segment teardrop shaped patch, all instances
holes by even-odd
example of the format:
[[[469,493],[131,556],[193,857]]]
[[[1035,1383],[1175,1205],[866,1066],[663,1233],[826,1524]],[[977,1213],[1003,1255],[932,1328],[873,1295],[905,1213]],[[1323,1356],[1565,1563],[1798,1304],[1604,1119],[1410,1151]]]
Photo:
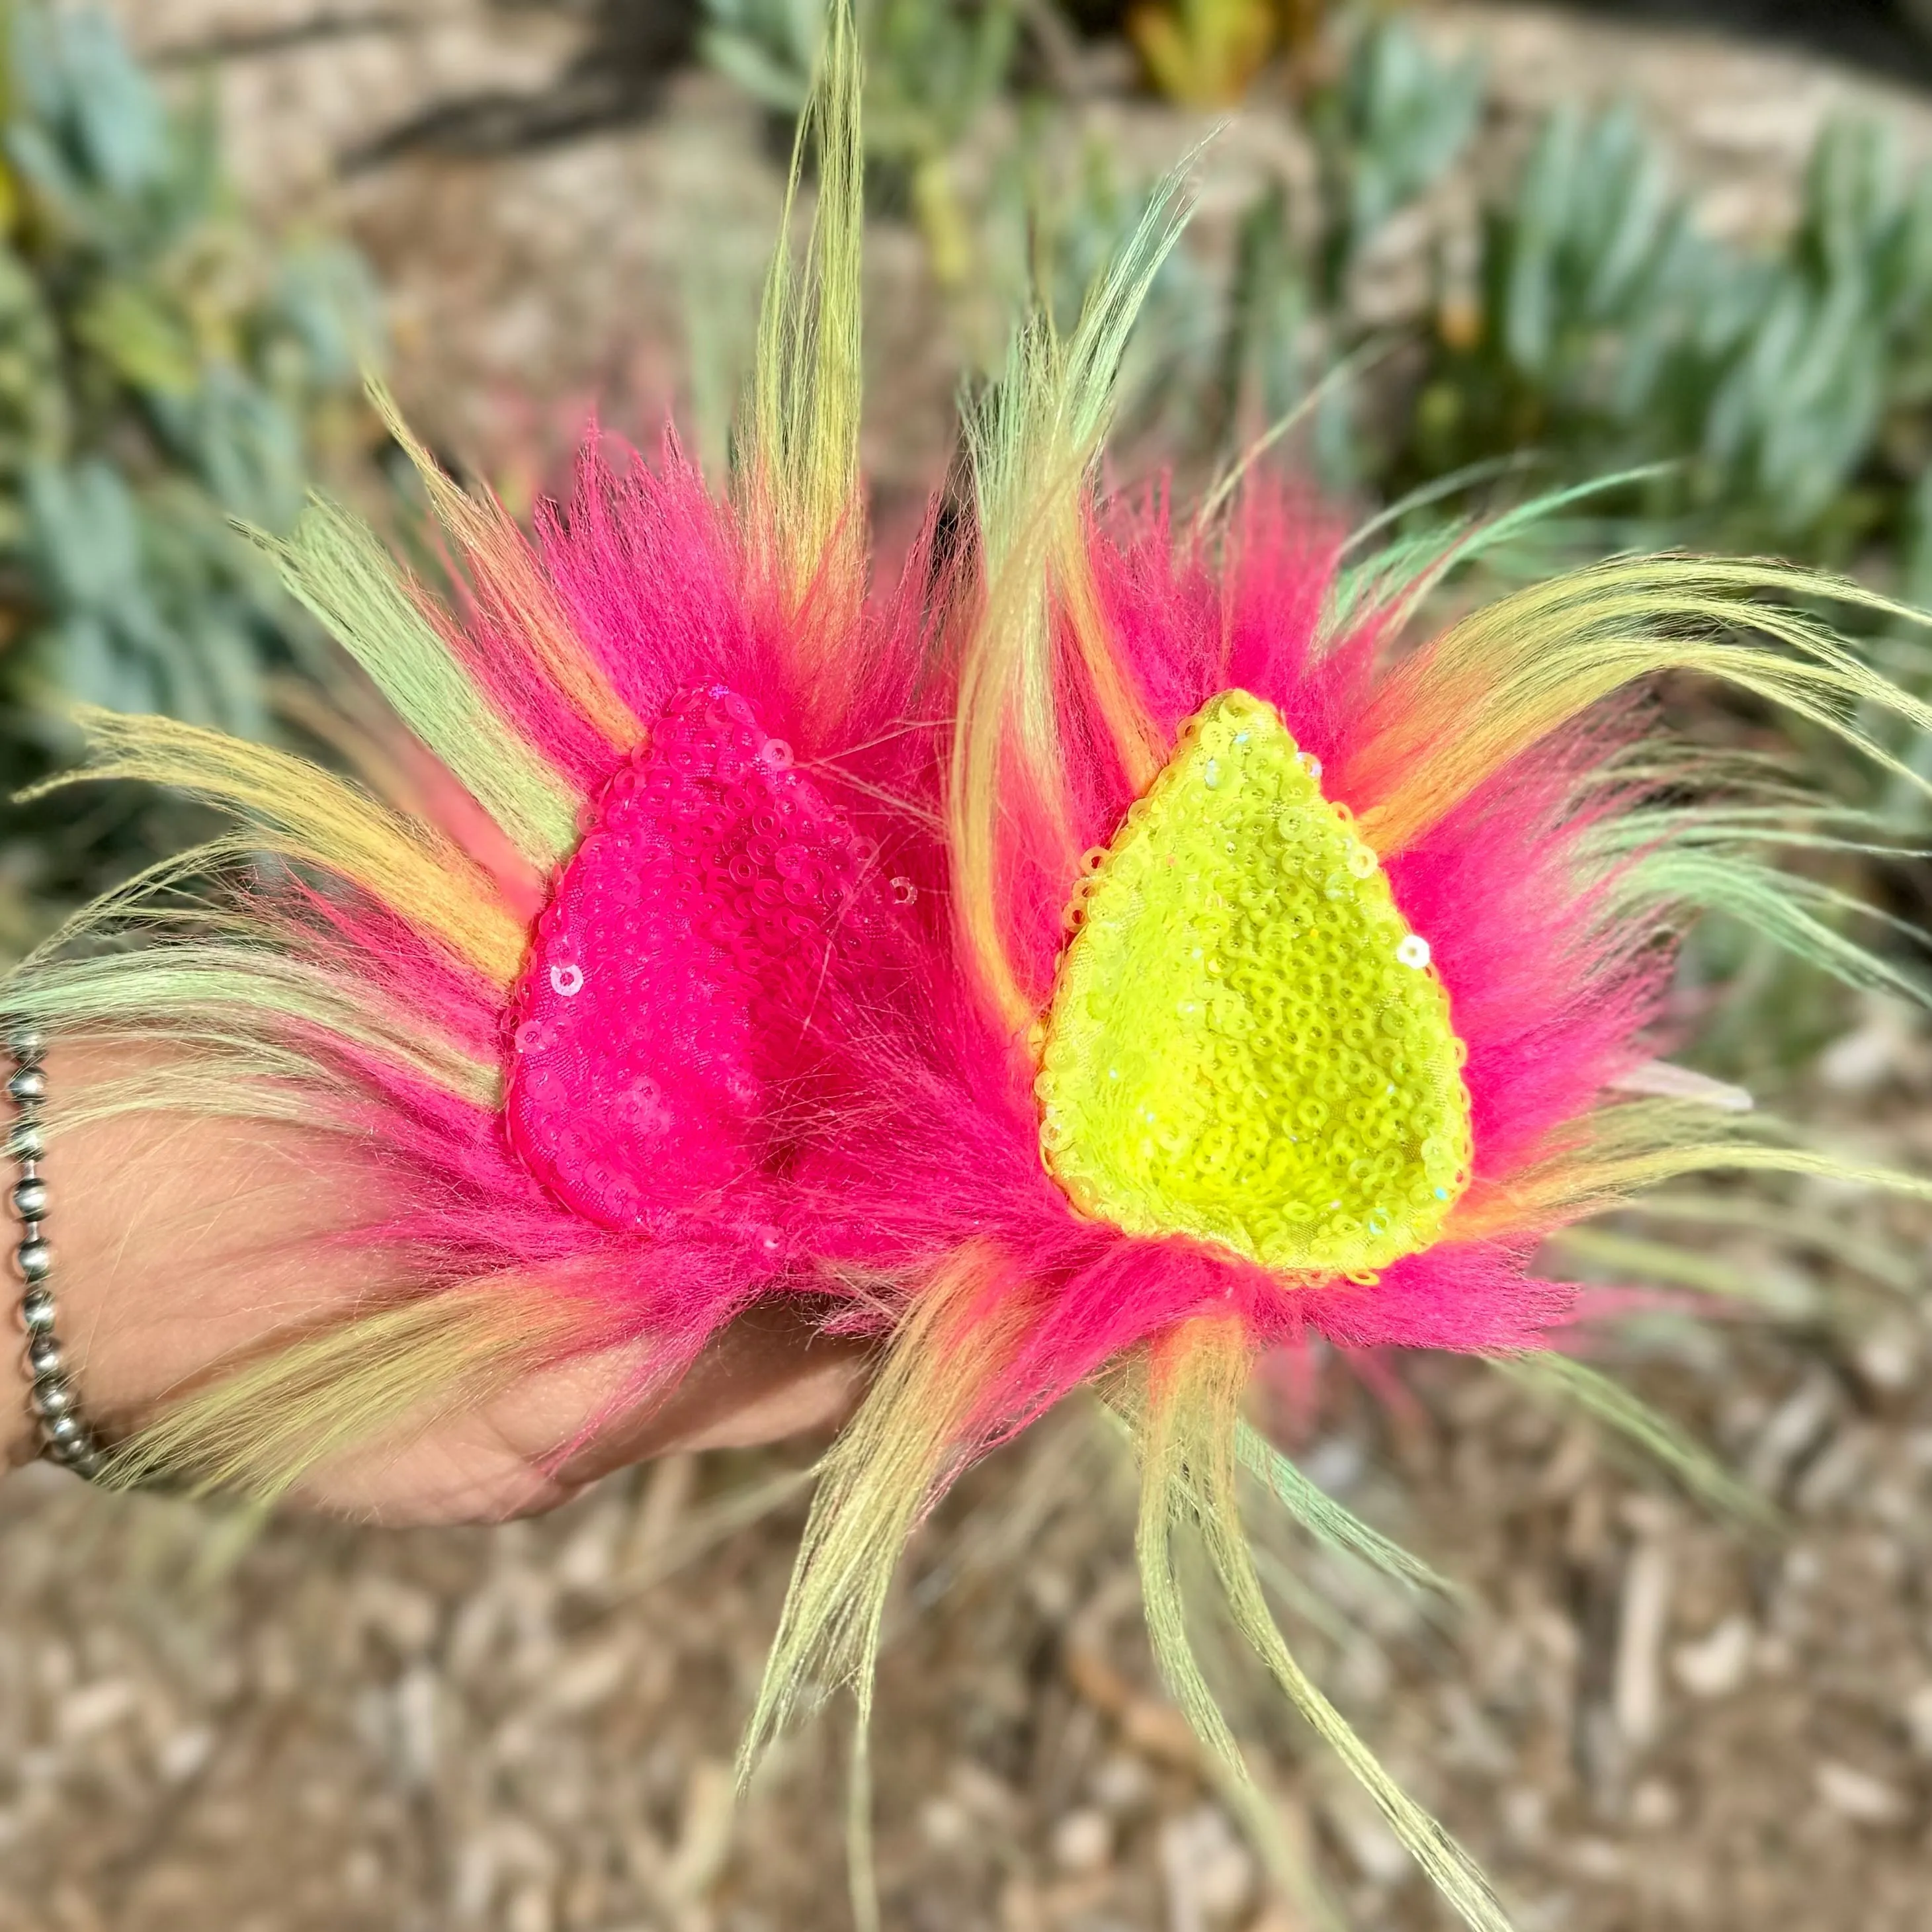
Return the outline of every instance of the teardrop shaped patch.
[[[754,1228],[764,1225],[799,1118],[813,1116],[813,1085],[825,1048],[826,989],[840,953],[878,945],[886,914],[874,854],[736,694],[711,686],[679,693],[606,788],[580,847],[560,874],[512,1006],[505,1127],[512,1145],[530,1171],[563,1204],[604,1226],[657,1229],[680,1214]]]
[[[1470,1109],[1446,992],[1430,966],[1427,945],[1403,920],[1380,866],[1270,705],[1238,690],[1214,698],[1185,726],[1172,757],[1092,867],[1070,916],[1077,928],[1060,960],[1036,1080],[1046,1164],[1078,1210],[1135,1234],[1184,1234],[1214,1241],[1287,1275],[1362,1276],[1430,1244],[1468,1182]]]

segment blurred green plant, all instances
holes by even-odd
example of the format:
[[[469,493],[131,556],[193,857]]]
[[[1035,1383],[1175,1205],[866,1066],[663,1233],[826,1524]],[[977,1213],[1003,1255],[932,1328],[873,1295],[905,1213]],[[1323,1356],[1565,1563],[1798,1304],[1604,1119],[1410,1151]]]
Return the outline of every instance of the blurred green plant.
[[[1799,220],[1782,247],[1759,250],[1728,246],[1700,232],[1658,154],[1625,111],[1590,118],[1564,109],[1546,128],[1514,196],[1486,212],[1474,307],[1432,338],[1408,438],[1390,452],[1396,482],[1444,473],[1504,451],[1534,447],[1580,475],[1666,459],[1673,466],[1652,488],[1652,514],[1692,518],[1711,540],[1848,564],[1876,544],[1901,558],[1922,541],[1920,491],[1932,430],[1932,173],[1908,177],[1882,128],[1846,122],[1828,128],[1812,156]]]
[[[1240,217],[1211,389],[1195,414],[1208,440],[1224,446],[1244,431],[1298,414],[1305,451],[1324,483],[1375,495],[1384,484],[1362,424],[1374,412],[1363,406],[1366,366],[1381,363],[1378,326],[1360,315],[1354,298],[1362,268],[1398,220],[1450,175],[1467,148],[1482,114],[1485,80],[1479,60],[1440,61],[1399,17],[1378,17],[1336,30],[1342,41],[1340,60],[1306,91],[1300,112],[1315,153],[1313,194],[1300,206],[1280,184],[1265,188]]]
[[[1022,117],[1017,136],[991,172],[980,207],[981,314],[955,318],[960,338],[982,352],[975,378],[991,374],[1004,355],[1010,318],[1037,296],[1063,332],[1073,330],[1093,283],[1144,218],[1152,190],[1134,177],[1106,139],[1090,132],[1070,147],[1058,135],[1052,110],[1035,102]],[[1213,392],[1220,292],[1210,271],[1184,249],[1171,251],[1156,272],[1125,352],[1113,447],[1122,452],[1144,441],[1160,458],[1193,436],[1202,398]]]
[[[1196,415],[1207,435],[1223,441],[1290,410],[1331,378],[1312,448],[1324,480],[1384,506],[1424,494],[1411,518],[1442,517],[1440,485],[1529,462],[1554,485],[1646,470],[1629,502],[1630,530],[1888,572],[1909,592],[1932,587],[1932,171],[1909,172],[1883,128],[1848,121],[1828,128],[1810,160],[1798,219],[1781,244],[1748,247],[1703,232],[1660,149],[1628,109],[1558,110],[1514,178],[1488,194],[1465,227],[1411,218],[1457,171],[1480,118],[1485,92],[1479,64],[1436,57],[1410,24],[1392,15],[1358,23],[1334,75],[1310,88],[1301,112],[1315,152],[1315,189],[1300,204],[1279,186],[1264,191],[1241,217],[1221,314],[1222,349]],[[1364,311],[1359,284],[1392,245],[1413,254],[1421,297],[1396,320]]]
[[[1478,57],[1451,62],[1437,59],[1406,22],[1390,16],[1357,28],[1335,77],[1310,90],[1303,112],[1317,153],[1318,188],[1310,267],[1322,305],[1338,309],[1346,303],[1351,270],[1387,224],[1438,183],[1462,156],[1480,118],[1485,77]]]
[[[886,194],[904,198],[926,243],[934,278],[946,290],[964,285],[978,261],[974,224],[962,202],[956,176],[956,152],[1004,89],[1013,64],[1021,0],[875,0],[858,13],[866,69],[865,134],[868,160]],[[766,108],[795,118],[807,100],[824,16],[823,0],[704,0],[706,22],[699,43],[704,57]]]
[[[1267,0],[1149,0],[1129,12],[1126,28],[1154,85],[1167,97],[1184,106],[1210,108],[1238,103],[1276,48],[1279,26],[1275,8]]]
[[[103,14],[6,0],[0,6],[0,765],[10,787],[32,778],[70,752],[73,704],[156,711],[252,736],[267,732],[269,680],[314,650],[310,632],[231,519],[279,530],[292,521],[311,474],[362,434],[358,372],[375,343],[374,296],[357,258],[334,244],[277,249],[242,218],[224,176],[212,100],[179,111],[164,103]],[[59,902],[144,855],[138,820],[68,831],[72,805],[16,817],[0,879]]]

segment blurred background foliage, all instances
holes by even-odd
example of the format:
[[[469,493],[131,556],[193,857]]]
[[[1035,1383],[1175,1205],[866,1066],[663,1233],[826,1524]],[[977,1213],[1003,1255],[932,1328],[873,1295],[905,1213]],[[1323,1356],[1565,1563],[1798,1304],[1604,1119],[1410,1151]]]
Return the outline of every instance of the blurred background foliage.
[[[1360,521],[1411,534],[1540,491],[1624,475],[1544,536],[1535,557],[1492,554],[1491,569],[1546,566],[1552,552],[1677,543],[1780,555],[1853,572],[1918,602],[1932,599],[1932,176],[1907,166],[1882,128],[1847,122],[1828,128],[1812,156],[1797,219],[1779,239],[1740,243],[1706,232],[1659,139],[1628,109],[1560,108],[1520,154],[1475,164],[1489,92],[1480,60],[1444,58],[1394,6],[1270,0],[866,0],[871,187],[878,218],[916,229],[970,382],[998,361],[1011,313],[1034,286],[1070,318],[1091,274],[1143,206],[1162,161],[1183,153],[1237,104],[1290,130],[1306,164],[1271,172],[1214,224],[1220,240],[1169,262],[1134,348],[1126,440],[1186,479],[1210,477],[1268,439]],[[0,0],[0,731],[9,778],[28,781],[70,754],[73,701],[160,710],[254,734],[272,731],[276,680],[316,664],[317,644],[230,524],[286,525],[310,478],[333,476],[372,447],[355,379],[377,342],[368,275],[339,243],[272,237],[244,218],[223,173],[208,90],[159,94],[98,14],[43,0]],[[116,792],[16,814],[0,856],[0,920],[19,935],[89,886],[176,840],[166,806]],[[805,96],[819,31],[819,0],[688,0],[695,30],[680,39],[770,115],[775,160]],[[1705,944],[1712,974],[1740,974],[1828,1030],[1832,1013],[1718,928]],[[1068,109],[1137,93],[1174,106],[1152,147]],[[1871,640],[1898,672],[1932,685],[1904,635]],[[1922,912],[1916,872],[1890,866],[1883,886],[1901,910]],[[1767,1037],[1757,1010],[1738,1040]]]
[[[1315,154],[1315,180],[1304,193],[1270,185],[1240,217],[1232,266],[1214,286],[1184,266],[1188,316],[1155,315],[1147,332],[1164,352],[1162,424],[1172,446],[1231,445],[1327,384],[1311,448],[1321,482],[1381,504],[1492,464],[1521,464],[1552,484],[1665,464],[1628,502],[1633,519],[1684,540],[1896,572],[1901,584],[1927,582],[1928,456],[1932,454],[1932,173],[1907,170],[1885,128],[1849,122],[1828,128],[1811,160],[1799,220],[1781,242],[1746,247],[1703,232],[1660,143],[1628,109],[1558,110],[1520,164],[1476,197],[1466,220],[1435,224],[1426,298],[1390,334],[1360,292],[1394,230],[1459,176],[1482,118],[1486,91],[1480,62],[1440,59],[1395,8],[1319,6],[1307,0],[1142,0],[1129,9],[1046,15],[1048,0],[875,0],[866,21],[868,128],[886,199],[916,218],[941,286],[962,287],[970,268],[1010,302],[1038,272],[1064,306],[1153,187],[1093,141],[1050,183],[1054,94],[1068,86],[1066,36],[1118,32],[1137,52],[1144,86],[1185,106],[1251,104],[1298,122]],[[706,0],[705,57],[766,106],[790,115],[802,100],[817,37],[818,0]],[[1177,346],[1188,350],[1185,386],[1173,388]]]
[[[269,732],[274,680],[313,660],[319,644],[232,523],[283,529],[293,519],[311,479],[330,472],[363,435],[358,370],[376,349],[374,292],[354,254],[334,242],[278,245],[245,220],[224,173],[210,99],[166,103],[101,14],[8,0],[0,6],[0,766],[11,787],[29,782],[73,755],[74,704],[160,712],[256,736]],[[119,790],[98,796],[64,794],[10,818],[0,859],[0,944],[20,943],[58,906],[176,841],[176,807]]]
[[[868,72],[865,130],[873,194],[902,200],[915,217],[928,248],[932,272],[944,286],[958,287],[970,274],[976,252],[953,181],[953,156],[1006,86],[1017,47],[1019,1],[874,0],[862,11]],[[808,94],[824,9],[821,0],[704,0],[707,22],[699,44],[706,58],[764,106],[790,118],[799,112]]]

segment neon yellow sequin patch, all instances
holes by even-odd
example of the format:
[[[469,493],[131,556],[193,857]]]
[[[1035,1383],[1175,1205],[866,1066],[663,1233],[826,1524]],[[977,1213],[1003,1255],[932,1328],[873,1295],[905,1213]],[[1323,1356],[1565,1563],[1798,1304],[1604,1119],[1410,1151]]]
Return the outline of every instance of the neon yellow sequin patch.
[[[1324,800],[1316,763],[1300,752],[1271,705],[1236,690],[1216,697],[1187,724],[1172,756],[1106,851],[1091,853],[1040,1043],[1041,1143],[1048,1168],[1079,1210],[1133,1234],[1184,1233],[1215,1241],[1284,1274],[1361,1277],[1431,1243],[1468,1182],[1470,1112],[1446,994],[1346,808]]]

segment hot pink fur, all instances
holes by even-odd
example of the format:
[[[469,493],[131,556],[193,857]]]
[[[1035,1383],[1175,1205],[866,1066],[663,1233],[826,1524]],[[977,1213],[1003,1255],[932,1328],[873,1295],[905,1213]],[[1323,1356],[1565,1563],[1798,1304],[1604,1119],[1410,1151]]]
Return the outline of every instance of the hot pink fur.
[[[669,443],[658,467],[586,454],[573,500],[540,515],[535,552],[574,630],[652,739],[632,762],[600,743],[538,675],[500,613],[478,604],[460,646],[486,688],[586,798],[586,843],[555,881],[522,988],[507,1005],[382,915],[311,898],[298,916],[418,1010],[507,1070],[510,1111],[463,1104],[329,1047],[379,1134],[400,1235],[450,1280],[548,1263],[607,1312],[598,1338],[648,1331],[676,1362],[758,1296],[812,1297],[832,1329],[881,1333],[951,1257],[976,1244],[1034,1300],[1029,1338],[986,1402],[980,1434],[1008,1433],[1135,1343],[1192,1313],[1238,1308],[1257,1339],[1485,1350],[1536,1346],[1570,1310],[1573,1291],[1528,1274],[1534,1240],[1453,1242],[1394,1264],[1375,1283],[1287,1287],[1228,1253],[1184,1239],[1139,1240],[1077,1216],[1042,1166],[1028,1056],[978,998],[958,961],[941,831],[952,694],[952,640],[932,631],[936,520],[910,554],[901,585],[842,619],[829,593],[810,614],[820,654],[801,649],[724,510]],[[1578,868],[1572,781],[1617,738],[1600,727],[1517,761],[1388,864],[1396,902],[1430,944],[1468,1052],[1478,1185],[1500,1182],[1533,1157],[1638,1058],[1666,961],[1606,933]],[[1322,524],[1263,487],[1251,490],[1216,561],[1173,530],[1162,506],[1110,509],[1088,536],[1104,610],[1147,708],[1163,734],[1230,686],[1267,698],[1330,772],[1345,772],[1387,640],[1372,617],[1331,649],[1315,643],[1336,550]],[[656,757],[690,758],[693,706],[704,729],[790,748],[730,810],[765,814],[763,832],[693,793],[682,804],[710,817],[688,877],[656,831],[628,854],[609,838]],[[1025,983],[1043,1000],[1064,934],[1055,839],[1017,800],[1009,821],[1004,910]],[[1060,694],[1070,742],[1094,748],[1068,775],[1081,844],[1106,844],[1132,800],[1090,693],[1071,674]],[[805,861],[823,890],[794,896],[798,956],[744,936],[757,895],[784,906],[790,857],[772,814],[797,807],[814,823]],[[541,1106],[531,1098],[531,1045],[568,1023],[574,1069]],[[594,898],[600,923],[558,936]],[[596,992],[559,996],[577,968]],[[824,676],[824,651],[862,675]]]

